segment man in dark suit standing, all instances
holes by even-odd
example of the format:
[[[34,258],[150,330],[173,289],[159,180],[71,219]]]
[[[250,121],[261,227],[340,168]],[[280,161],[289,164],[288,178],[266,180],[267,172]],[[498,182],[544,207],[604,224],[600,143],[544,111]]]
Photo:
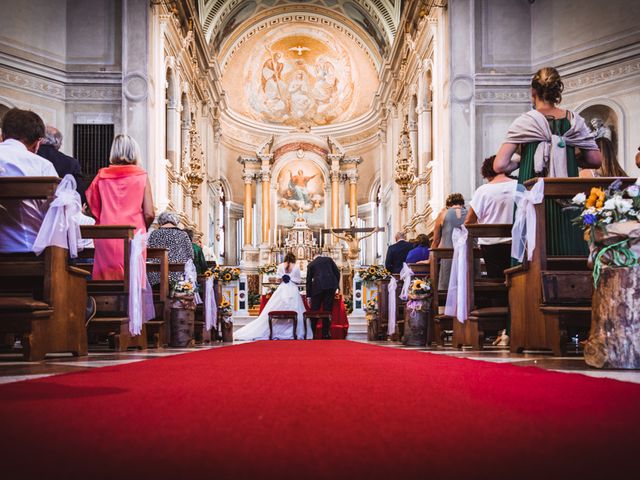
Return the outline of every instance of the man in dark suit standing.
[[[385,268],[392,273],[400,273],[401,270],[410,250],[412,250],[415,246],[413,243],[406,241],[406,236],[404,232],[398,232],[396,235],[396,243],[388,247],[385,263]]]
[[[57,172],[59,177],[62,178],[67,174],[71,174],[75,178],[78,192],[81,196],[82,204],[86,202],[85,193],[86,187],[84,183],[84,179],[80,165],[78,160],[59,151],[62,144],[62,134],[55,127],[47,126],[45,132],[45,136],[36,154],[50,161],[53,165]]]
[[[328,312],[332,312],[334,299],[336,291],[339,287],[340,272],[336,264],[330,257],[319,255],[312,261],[308,264],[306,276],[306,292],[307,298],[310,298],[312,311],[318,311],[322,307],[323,311]],[[330,322],[323,319],[322,332],[322,338],[327,339],[331,338],[329,332]],[[312,333],[316,331],[317,320],[312,320]]]

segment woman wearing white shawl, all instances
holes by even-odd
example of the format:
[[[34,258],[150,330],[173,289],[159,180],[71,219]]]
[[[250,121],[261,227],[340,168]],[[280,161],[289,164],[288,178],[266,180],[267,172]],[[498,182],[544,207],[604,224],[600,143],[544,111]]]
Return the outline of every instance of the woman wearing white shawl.
[[[495,172],[510,173],[519,168],[518,181],[521,185],[529,179],[537,177],[577,177],[579,173],[579,166],[586,168],[599,168],[601,164],[601,155],[589,129],[582,117],[575,113],[557,107],[562,98],[563,83],[558,73],[554,68],[547,67],[536,72],[531,83],[531,95],[534,109],[518,117],[510,127],[505,141],[497,153],[494,165]],[[584,240],[582,231],[571,224],[571,219],[575,214],[563,212],[561,206],[553,201],[547,201],[546,207],[547,215],[547,252],[551,255],[565,255],[588,254],[588,248]],[[513,156],[519,146],[521,151],[520,159]]]

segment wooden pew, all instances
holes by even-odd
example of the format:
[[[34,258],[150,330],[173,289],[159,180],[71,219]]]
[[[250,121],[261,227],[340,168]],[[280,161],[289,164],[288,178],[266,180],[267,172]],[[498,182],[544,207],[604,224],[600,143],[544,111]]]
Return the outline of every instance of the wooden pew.
[[[572,298],[553,298],[553,295],[543,295],[543,283],[564,283],[570,278],[569,291],[577,291],[591,284],[591,272],[588,267],[586,257],[547,256],[545,201],[535,206],[536,220],[536,247],[530,262],[525,258],[522,264],[505,271],[509,295],[509,305],[511,317],[510,348],[512,352],[520,352],[525,349],[551,349],[555,355],[565,355],[570,328],[585,331],[589,331],[591,314],[590,292],[575,299],[574,304],[570,304]],[[606,189],[616,178],[546,178],[544,192],[545,198],[568,201],[578,193],[584,193],[588,196],[592,186]],[[531,179],[524,184],[530,189],[538,179]],[[633,183],[636,179],[626,178],[622,181],[626,185]]]
[[[0,254],[0,332],[12,340],[14,335],[20,335],[23,348],[23,358],[28,361],[40,361],[49,353],[69,352],[76,356],[87,354],[87,339],[84,323],[87,301],[86,272],[68,264],[68,250],[57,247],[47,247],[40,256],[30,253]],[[55,177],[0,177],[0,204],[8,200],[36,200],[51,201],[61,179]]]
[[[88,293],[95,298],[97,306],[96,316],[88,323],[87,328],[89,337],[107,335],[111,346],[117,351],[126,351],[130,346],[142,349],[147,349],[147,339],[146,324],[142,324],[142,331],[141,335],[131,336],[129,329],[128,299],[129,295],[129,265],[131,242],[134,236],[135,227],[124,225],[94,225],[90,226],[81,226],[81,233],[84,239],[113,239],[122,240],[124,244],[124,280],[89,280],[88,285]],[[90,250],[82,254],[83,259],[92,256],[94,252]]]
[[[486,335],[485,331],[496,332],[506,328],[509,313],[508,308],[507,288],[504,280],[490,279],[482,279],[477,270],[477,258],[481,257],[481,251],[475,247],[478,238],[494,238],[511,237],[512,225],[508,224],[472,224],[466,226],[468,232],[467,245],[467,283],[470,287],[467,292],[467,301],[470,311],[469,317],[463,324],[454,319],[452,345],[456,348],[460,348],[464,345],[478,350],[483,348]]]
[[[433,298],[432,309],[434,321],[434,340],[441,346],[445,346],[446,331],[453,331],[453,317],[440,313],[440,307],[444,307],[446,303],[447,289],[439,290],[439,284],[440,260],[453,258],[453,248],[434,248],[430,250],[430,274],[433,291]]]
[[[155,318],[146,323],[148,344],[154,348],[165,348],[169,343],[170,328],[169,279],[169,271],[168,250],[161,248],[147,248],[147,262],[146,264],[147,272],[155,272],[159,273],[160,279],[160,283],[152,287],[153,291],[155,312],[156,314]],[[157,263],[149,261],[156,258]]]

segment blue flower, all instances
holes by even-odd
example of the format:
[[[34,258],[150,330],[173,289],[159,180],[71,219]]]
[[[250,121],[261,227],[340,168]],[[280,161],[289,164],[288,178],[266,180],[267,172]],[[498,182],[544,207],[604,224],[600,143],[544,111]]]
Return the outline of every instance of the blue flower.
[[[595,215],[591,214],[585,214],[583,217],[583,224],[586,225],[592,225],[597,222],[595,221],[597,220]]]

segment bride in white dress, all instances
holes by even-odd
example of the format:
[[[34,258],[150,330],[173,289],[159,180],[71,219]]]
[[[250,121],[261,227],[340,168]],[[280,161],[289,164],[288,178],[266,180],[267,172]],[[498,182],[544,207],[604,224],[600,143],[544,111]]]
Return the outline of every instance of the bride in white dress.
[[[234,332],[234,340],[246,341],[251,340],[269,340],[269,332],[268,314],[272,311],[294,311],[298,313],[297,338],[303,340],[305,331],[303,315],[305,307],[297,286],[301,283],[301,272],[296,262],[296,257],[290,253],[285,256],[284,262],[278,266],[276,277],[282,280],[259,316],[248,324]],[[293,322],[287,321],[273,320],[273,339],[293,339]],[[308,338],[312,338],[310,327],[307,326]],[[290,281],[286,283],[286,275]]]

